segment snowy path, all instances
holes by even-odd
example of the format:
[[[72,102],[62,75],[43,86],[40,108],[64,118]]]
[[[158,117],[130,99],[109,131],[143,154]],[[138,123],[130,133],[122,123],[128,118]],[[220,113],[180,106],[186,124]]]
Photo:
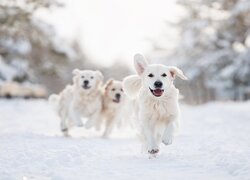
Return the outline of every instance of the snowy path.
[[[140,153],[140,143],[134,138],[120,138],[102,139],[92,133],[91,137],[87,138],[83,138],[80,134],[85,130],[81,129],[75,129],[76,138],[65,138],[61,136],[58,127],[59,122],[52,110],[45,101],[4,100],[0,100],[0,180],[11,180],[22,179],[27,180],[31,179],[58,180],[65,180],[74,179],[79,180],[104,179],[113,180],[154,179],[159,180],[164,179],[179,180],[188,179],[209,180],[214,179],[218,180],[223,179],[227,180],[234,179],[245,180],[250,179],[250,102],[244,103],[213,103],[201,106],[193,107],[184,105],[181,107],[182,111],[182,130],[173,145],[167,147],[162,145],[159,157],[155,159],[148,159],[146,155]]]

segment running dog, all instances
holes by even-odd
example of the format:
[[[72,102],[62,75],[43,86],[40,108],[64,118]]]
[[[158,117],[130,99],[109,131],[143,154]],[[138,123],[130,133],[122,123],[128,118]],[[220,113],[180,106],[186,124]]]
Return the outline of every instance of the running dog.
[[[135,109],[137,120],[140,125],[140,134],[142,138],[144,146],[149,154],[154,155],[158,153],[160,144],[162,142],[166,145],[170,145],[173,141],[174,135],[179,125],[179,113],[180,115],[179,105],[178,101],[179,91],[174,85],[174,80],[176,76],[177,76],[184,80],[187,80],[187,78],[179,68],[172,66],[167,66],[159,64],[148,64],[145,59],[141,54],[136,54],[134,57],[134,65],[138,75],[134,75],[126,77],[123,82],[123,86],[125,94],[134,99],[136,103],[136,107]]]
[[[89,120],[83,125],[87,128],[90,128],[94,126],[98,119],[100,115],[102,108],[102,92],[101,88],[103,80],[103,74],[99,71],[84,70],[74,69],[72,73],[74,74],[73,81],[73,85],[68,85],[60,94],[56,95],[54,94],[49,97],[49,101],[53,104],[61,120],[60,127],[61,125],[61,131],[67,134],[69,129],[72,125],[83,126],[81,118],[86,118]]]
[[[115,126],[121,124],[122,117],[121,114],[121,110],[122,110],[125,98],[125,95],[122,88],[122,83],[123,82],[111,79],[107,81],[107,82],[104,86],[103,96],[103,100],[102,117],[100,123],[96,126],[100,127],[102,123],[103,124],[105,129],[103,135],[103,137],[108,137],[112,131]]]

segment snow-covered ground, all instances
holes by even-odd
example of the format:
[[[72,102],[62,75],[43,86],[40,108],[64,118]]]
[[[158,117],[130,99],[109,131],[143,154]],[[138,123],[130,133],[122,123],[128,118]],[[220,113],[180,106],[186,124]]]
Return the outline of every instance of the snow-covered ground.
[[[176,139],[173,145],[167,147],[162,145],[160,154],[157,158],[149,159],[147,155],[140,153],[141,146],[139,141],[130,133],[125,138],[126,130],[121,138],[117,132],[111,139],[103,139],[99,137],[97,133],[87,131],[81,128],[73,129],[72,134],[75,138],[66,138],[61,136],[59,129],[59,121],[55,114],[46,101],[42,100],[2,100],[0,102],[0,179],[7,180],[35,180],[39,179],[46,180],[89,180],[93,179],[110,180],[157,179],[184,180],[209,180],[214,179],[219,180],[223,179],[227,180],[234,179],[245,180],[250,179],[250,102],[242,103],[212,103],[196,107],[184,105],[181,106],[182,112],[182,129],[180,134]]]

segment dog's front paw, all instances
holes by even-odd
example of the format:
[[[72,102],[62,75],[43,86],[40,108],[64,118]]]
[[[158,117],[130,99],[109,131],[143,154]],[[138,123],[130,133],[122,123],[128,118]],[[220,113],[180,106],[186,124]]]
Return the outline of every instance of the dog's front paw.
[[[63,127],[62,129],[61,127],[61,131],[64,133],[68,131],[68,128]]]
[[[64,137],[71,137],[69,135],[68,128],[62,128],[61,130]]]
[[[152,149],[147,151],[149,152],[147,153],[153,154],[157,154],[159,151],[159,149]]]
[[[164,145],[169,145],[173,143],[173,136],[168,136],[162,140],[162,143],[166,144]]]

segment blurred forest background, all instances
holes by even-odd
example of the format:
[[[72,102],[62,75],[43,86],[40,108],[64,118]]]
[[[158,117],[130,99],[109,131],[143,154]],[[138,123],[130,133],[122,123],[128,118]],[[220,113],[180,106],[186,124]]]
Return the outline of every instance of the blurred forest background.
[[[177,86],[181,91],[184,96],[184,101],[193,104],[198,104],[216,100],[221,101],[231,100],[242,101],[250,99],[250,1],[246,0],[200,0],[190,1],[180,0],[176,2],[183,10],[183,14],[179,20],[175,22],[165,22],[166,28],[171,29],[177,33],[177,40],[175,46],[169,47],[169,35],[163,28],[157,39],[151,39],[152,46],[151,50],[144,53],[151,62],[159,62],[168,65],[177,65],[185,72],[190,80],[185,82],[177,80]],[[112,77],[120,80],[127,75],[133,73],[132,69],[124,63],[121,56],[109,67],[103,66],[93,62],[86,56],[86,52],[77,39],[68,43],[62,40],[57,34],[53,26],[36,18],[34,15],[39,9],[51,10],[60,8],[64,8],[64,4],[58,1],[50,0],[0,0],[0,96],[29,96],[30,92],[35,97],[44,97],[53,92],[58,92],[67,84],[71,82],[72,77],[71,72],[73,68],[86,69],[98,69],[102,71],[106,79]],[[13,91],[13,87],[17,88],[20,86],[18,92]],[[126,61],[132,61],[132,55],[130,59],[126,59]],[[28,89],[32,89],[33,93]]]

